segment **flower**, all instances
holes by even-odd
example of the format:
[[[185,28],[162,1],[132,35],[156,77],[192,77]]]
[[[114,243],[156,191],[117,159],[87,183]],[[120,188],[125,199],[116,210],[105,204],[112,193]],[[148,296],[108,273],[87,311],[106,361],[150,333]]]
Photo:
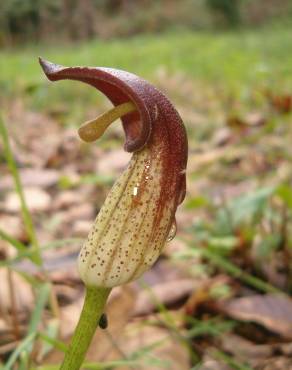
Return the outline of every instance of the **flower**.
[[[81,278],[87,286],[114,287],[136,279],[145,271],[149,269],[158,258],[175,222],[175,213],[178,206],[184,199],[186,188],[185,174],[187,159],[187,139],[185,129],[180,116],[167,98],[153,86],[146,81],[128,72],[108,68],[64,67],[47,62],[41,59],[40,62],[47,77],[53,81],[64,79],[78,80],[93,86],[105,94],[116,107],[127,110],[120,114],[126,137],[124,148],[133,155],[127,168],[112,187],[92,227],[87,240],[80,252],[78,263]],[[78,133],[87,141],[92,141],[99,137],[107,127],[108,123],[102,123],[99,130],[99,118],[82,126]]]

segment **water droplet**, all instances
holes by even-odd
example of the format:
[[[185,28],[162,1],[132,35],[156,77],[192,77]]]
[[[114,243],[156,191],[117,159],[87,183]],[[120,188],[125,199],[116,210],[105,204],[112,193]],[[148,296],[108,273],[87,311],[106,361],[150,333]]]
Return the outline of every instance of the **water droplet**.
[[[174,220],[173,224],[171,226],[168,236],[166,241],[169,242],[174,239],[175,235],[176,237],[177,227],[176,220]]]

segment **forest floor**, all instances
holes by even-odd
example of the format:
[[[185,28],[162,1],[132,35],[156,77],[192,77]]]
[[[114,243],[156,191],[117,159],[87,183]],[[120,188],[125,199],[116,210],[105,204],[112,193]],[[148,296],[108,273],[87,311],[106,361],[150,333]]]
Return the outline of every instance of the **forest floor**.
[[[103,96],[87,86],[71,81],[50,84],[43,76],[37,60],[38,55],[63,65],[79,65],[104,66],[128,70],[150,80],[172,100],[184,121],[189,136],[189,159],[187,173],[187,196],[177,213],[177,236],[166,246],[158,263],[138,281],[114,290],[108,306],[109,329],[98,331],[91,346],[84,369],[146,369],[259,370],[292,369],[292,253],[291,249],[292,181],[292,96],[291,29],[276,28],[253,31],[206,33],[170,33],[160,36],[140,36],[129,40],[95,41],[73,46],[42,45],[13,50],[0,51],[0,106],[2,114],[0,137],[0,359],[5,369],[29,369],[48,370],[57,369],[76,324],[83,301],[83,286],[77,273],[76,260],[80,247],[113,182],[125,167],[131,156],[122,150],[123,133],[119,123],[114,124],[96,144],[84,144],[78,139],[77,130],[81,123],[108,109],[110,105]],[[7,129],[14,161],[9,161],[4,138],[3,121]],[[40,245],[42,261],[38,264],[30,245]],[[23,191],[28,209],[19,200]],[[14,186],[17,173],[21,180],[20,186]]]

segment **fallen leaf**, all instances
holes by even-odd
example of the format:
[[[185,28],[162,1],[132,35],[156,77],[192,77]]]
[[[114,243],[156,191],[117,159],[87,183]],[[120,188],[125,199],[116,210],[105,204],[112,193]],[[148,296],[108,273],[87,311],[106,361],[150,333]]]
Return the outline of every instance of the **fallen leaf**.
[[[8,129],[11,133],[10,138],[17,137],[17,144],[13,140],[11,142],[14,155],[18,163],[24,166],[28,165],[39,168],[44,167],[48,159],[55,151],[61,139],[60,131],[61,127],[57,122],[51,119],[47,115],[37,112],[33,112],[24,108],[22,100],[13,100],[13,104],[9,110],[8,123],[9,121]],[[44,143],[44,137],[45,139],[45,146]]]
[[[151,351],[143,355],[139,361],[139,365],[134,367],[145,370],[159,370],[163,369],[176,370],[190,370],[190,363],[189,352],[185,345],[174,335],[170,335],[169,330],[153,325],[146,325],[144,320],[140,320],[138,321],[127,325],[126,331],[122,341],[119,342],[124,352],[129,356],[134,352],[140,350],[148,346],[152,346]],[[130,368],[125,366],[117,368],[120,370]]]
[[[247,155],[244,149],[239,147],[235,148],[236,147],[229,147],[228,149],[224,147],[220,147],[215,149],[209,150],[202,153],[190,154],[189,158],[188,169],[189,172],[195,172],[204,167],[218,161],[223,160],[230,161],[239,160]]]
[[[3,214],[5,215],[0,215],[0,230],[6,231],[5,232],[5,233],[14,238],[18,240],[22,240],[22,241],[26,239],[26,237],[22,222],[19,217],[10,215]],[[0,259],[11,258],[15,257],[17,255],[17,251],[16,248],[9,243],[1,239],[1,236],[0,238]]]
[[[227,365],[222,362],[224,361],[220,361],[212,357],[212,352],[210,349],[203,357],[202,362],[199,368],[199,370],[231,370],[231,368]]]
[[[129,161],[131,156],[130,153],[125,152],[123,149],[118,149],[116,150],[112,150],[108,153],[104,153],[99,159],[97,165],[97,169],[98,173],[100,173],[108,175],[117,174],[117,173],[122,171],[127,165]]]
[[[252,113],[248,113],[245,117],[246,123],[250,126],[261,126],[265,124],[266,123],[266,119],[263,115],[262,113],[258,112],[250,112]]]
[[[216,130],[212,138],[212,144],[217,147],[219,147],[223,146],[227,144],[231,141],[232,137],[232,135],[231,130],[227,127],[223,127],[217,130]]]
[[[270,102],[274,109],[283,114],[285,113],[289,113],[291,111],[292,107],[292,96],[290,95],[274,95],[270,94],[269,99],[270,97]]]
[[[225,351],[237,357],[238,359],[243,360],[247,359],[250,364],[256,360],[260,359],[264,359],[273,355],[274,351],[274,346],[269,344],[256,344],[241,337],[234,334],[230,333],[227,335],[222,335],[220,338],[220,347]]]
[[[80,203],[80,196],[78,192],[76,191],[69,190],[65,190],[63,191],[58,193],[54,199],[53,198],[52,207],[55,210],[64,209],[68,208],[73,205]]]
[[[15,304],[14,309],[18,312],[30,312],[34,304],[34,298],[31,286],[28,282],[17,273],[13,271],[11,271],[12,280],[15,299]],[[11,311],[11,307],[10,290],[8,276],[8,269],[0,269],[1,298],[0,305],[0,311],[2,310],[10,312]]]
[[[57,184],[59,177],[59,172],[55,170],[51,169],[26,168],[21,170],[20,168],[19,173],[21,181],[23,187],[40,187],[45,188],[50,187]],[[0,190],[4,190],[11,189],[14,185],[12,177],[9,175],[1,177]]]
[[[154,264],[151,270],[146,271],[141,279],[142,282],[150,286],[152,286],[166,282],[174,280],[183,279],[187,278],[188,276],[184,270],[178,268],[174,263],[167,259],[161,258]]]
[[[147,290],[143,290],[139,292],[136,302],[134,311],[134,315],[144,315],[149,313],[155,310],[159,304],[168,305],[173,304],[186,297],[190,295],[192,291],[196,288],[196,284],[194,280],[190,279],[182,279],[170,281],[154,285],[151,289],[151,293]]]
[[[67,339],[67,343],[68,342],[68,338],[72,335],[77,324],[80,313],[81,312],[84,300],[84,294],[80,292],[78,297],[73,303],[61,308],[60,332],[60,337],[63,339]]]
[[[76,220],[78,221],[74,222],[72,229],[72,234],[77,237],[87,237],[89,233],[92,226],[92,220]]]
[[[229,115],[231,116],[227,117],[226,122],[227,126],[231,128],[232,129],[240,130],[241,133],[244,133],[246,130],[248,125],[245,119],[242,118],[236,115]]]
[[[255,370],[291,370],[292,368],[292,360],[291,358],[283,357],[284,356],[278,357],[278,356],[273,358],[268,359],[255,368]]]
[[[26,200],[29,211],[34,212],[43,212],[49,210],[51,205],[51,197],[48,193],[43,190],[39,188],[24,188],[24,196]],[[4,207],[7,212],[11,212],[13,213],[20,212],[21,208],[21,204],[20,202],[19,195],[15,192],[9,192],[5,198],[4,203]]]
[[[56,213],[55,216],[59,218],[60,226],[61,228],[62,226],[61,224],[74,222],[78,220],[93,220],[94,214],[94,205],[87,203],[86,203],[79,205],[75,205],[71,207],[67,210],[61,211]]]
[[[244,338],[234,334],[230,333],[227,335],[222,335],[220,338],[220,348],[229,354],[231,354],[234,358],[240,362],[249,364],[253,369],[260,369],[264,368],[264,365],[268,363],[273,363],[275,359],[275,353],[278,356],[284,355],[288,357],[292,355],[292,343],[282,343],[260,344],[256,344]],[[283,370],[289,368],[282,367]]]
[[[265,295],[256,295],[240,298],[236,298],[223,302],[219,303],[220,309],[226,314],[236,319],[244,321],[253,321],[280,335],[287,338],[292,338],[292,299],[286,296],[278,294],[267,294]]]

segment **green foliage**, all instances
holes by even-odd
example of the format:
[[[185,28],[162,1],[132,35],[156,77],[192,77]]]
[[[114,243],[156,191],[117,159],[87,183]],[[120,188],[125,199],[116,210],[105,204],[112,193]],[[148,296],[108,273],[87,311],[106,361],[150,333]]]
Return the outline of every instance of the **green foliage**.
[[[267,188],[259,189],[251,193],[246,194],[237,198],[233,200],[228,204],[226,208],[223,208],[218,211],[216,225],[216,230],[220,233],[226,233],[230,232],[241,225],[247,223],[254,226],[258,223],[262,216],[266,208],[269,197],[272,195],[275,189],[269,187]]]
[[[240,4],[240,0],[206,0],[207,4],[207,6],[212,10],[210,11],[214,12],[216,16],[219,13],[224,19],[226,23],[230,26],[237,26],[240,22],[240,10],[239,6]]]
[[[236,325],[236,323],[232,321],[225,321],[220,318],[213,318],[209,320],[199,320],[193,317],[189,317],[185,318],[187,323],[191,324],[191,328],[188,331],[187,336],[190,338],[195,338],[201,336],[211,336],[215,337],[224,334],[222,333],[227,333],[233,329]]]
[[[262,0],[251,1],[231,0],[183,0],[179,1],[173,0],[138,0],[134,1],[128,0],[89,0],[85,1],[69,0],[2,0],[0,4],[0,45],[10,45],[16,43],[31,42],[47,40],[56,42],[71,40],[82,40],[96,37],[104,39],[129,36],[144,33],[156,33],[165,30],[176,30],[181,28],[196,29],[209,29],[219,25],[235,26],[240,23],[244,25],[267,23],[271,19],[281,16],[291,17],[291,6],[287,0],[282,0],[280,7],[277,0],[272,0],[267,4]],[[261,14],[259,23],[258,13]]]
[[[209,220],[195,223],[192,229],[193,240],[189,245],[193,248],[188,252],[190,256],[179,255],[180,258],[192,256],[196,259],[200,255],[213,265],[260,291],[267,292],[275,292],[280,290],[265,281],[265,277],[262,273],[267,262],[277,257],[277,253],[284,248],[288,249],[283,253],[290,253],[291,238],[289,234],[292,216],[290,207],[291,197],[291,190],[285,183],[275,187],[260,188],[236,198],[216,208],[210,201],[208,208],[211,216]],[[254,276],[237,266],[232,260],[237,258],[238,254],[244,259],[249,261],[249,269],[259,276]],[[289,291],[289,276],[285,286]],[[263,228],[263,225],[269,225],[269,227]]]
[[[292,190],[290,185],[285,183],[286,184],[282,184],[278,187],[276,192],[277,194],[287,206],[290,209],[292,209]]]
[[[291,42],[290,28],[281,27],[276,29],[272,28],[259,31],[251,31],[238,33],[220,32],[215,35],[203,32],[197,33],[187,32],[169,33],[162,36],[140,36],[131,40],[101,41],[95,41],[63,47],[52,47],[45,45],[12,51],[0,51],[0,105],[5,109],[7,100],[20,98],[28,108],[41,110],[46,112],[53,107],[55,111],[60,112],[57,120],[67,124],[79,124],[81,119],[88,108],[96,107],[96,101],[100,102],[102,98],[96,91],[81,85],[76,89],[72,89],[70,85],[65,83],[59,86],[48,87],[40,73],[40,69],[36,60],[38,55],[42,55],[48,59],[67,65],[104,65],[129,70],[151,80],[155,80],[158,72],[163,68],[167,74],[172,74],[176,75],[178,70],[188,78],[193,78],[209,86],[224,86],[224,94],[242,94],[247,89],[260,89],[268,83],[271,89],[277,88],[280,80],[283,89],[290,87],[292,72],[289,50]],[[79,103],[72,106],[71,102],[78,98]],[[21,71],[25,68],[25,74]]]
[[[0,136],[3,142],[4,154],[6,160],[14,181],[15,189],[17,193],[20,200],[21,207],[21,211],[24,224],[31,243],[31,247],[34,252],[34,254],[31,258],[34,263],[41,265],[42,261],[39,249],[39,246],[31,215],[28,209],[26,201],[17,166],[16,165],[10,145],[8,134],[5,125],[0,115]],[[13,244],[17,249],[20,249],[20,244],[15,242],[11,244]],[[2,237],[6,235],[2,231]]]

